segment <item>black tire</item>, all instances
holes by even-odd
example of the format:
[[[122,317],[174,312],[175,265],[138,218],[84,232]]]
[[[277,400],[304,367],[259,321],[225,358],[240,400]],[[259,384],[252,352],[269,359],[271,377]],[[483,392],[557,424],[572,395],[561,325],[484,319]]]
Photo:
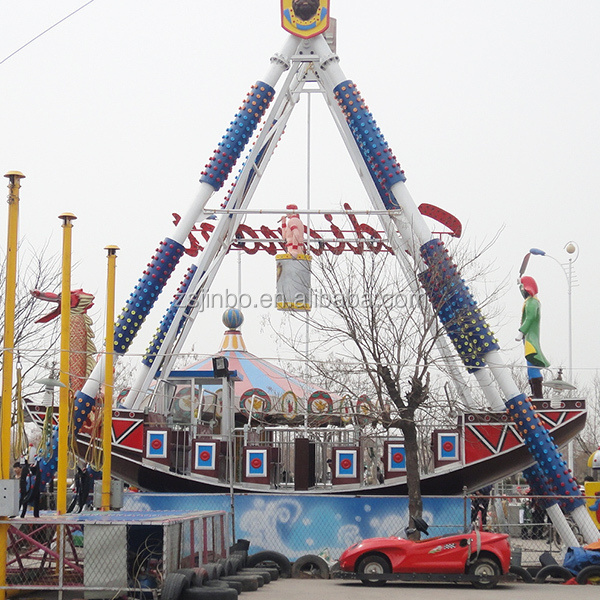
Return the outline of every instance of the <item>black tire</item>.
[[[247,566],[248,558],[248,553],[241,550],[237,550],[236,552],[232,552],[231,554],[231,558],[235,559],[240,561],[240,565],[243,567]]]
[[[275,581],[279,579],[280,575],[279,569],[275,566],[261,566],[255,567],[247,567],[239,569],[239,572],[242,573],[248,572],[249,573],[255,572],[260,574],[262,573],[266,573],[270,576],[270,581]]]
[[[258,575],[264,578],[264,584],[269,584],[272,580],[271,574],[268,570],[256,567],[254,568],[245,568],[240,570],[239,573],[241,575]]]
[[[563,583],[573,578],[573,574],[567,569],[559,565],[546,565],[537,574],[535,580],[536,583]]]
[[[514,565],[511,565],[509,571],[512,574],[516,576],[517,580],[521,581],[524,583],[533,583],[534,579],[530,572],[526,569],[522,567]]]
[[[241,583],[242,587],[242,591],[258,591],[259,585],[258,578],[254,577],[243,576],[237,575],[232,576],[227,576],[222,578],[222,581],[228,582],[230,581],[237,582]]]
[[[539,556],[539,560],[542,567],[553,565],[558,565],[558,563],[554,557],[550,552],[546,551]]]
[[[196,587],[185,589],[179,600],[237,600],[238,595],[235,589],[225,588],[206,587]]]
[[[250,541],[245,539],[239,539],[231,546],[230,547],[230,554],[231,554],[238,551],[242,551],[246,553],[246,555],[250,546]]]
[[[248,556],[245,562],[245,567],[270,566],[275,566],[277,567],[282,578],[288,578],[292,576],[292,566],[288,558],[284,555],[280,553],[272,551],[262,551]]]
[[[203,565],[204,569],[207,571],[209,580],[213,580],[218,579],[224,576],[225,574],[223,565],[216,563],[208,563],[205,565]]]
[[[227,559],[223,558],[218,560],[218,564],[222,565],[224,573],[225,576],[232,575],[235,573],[233,563],[231,559]]]
[[[293,564],[292,569],[292,578],[318,579],[329,579],[329,568],[326,562],[319,556],[310,554],[299,557]]]
[[[196,570],[192,568],[181,568],[176,571],[176,573],[181,573],[185,576],[188,581],[188,587],[196,587],[202,584],[197,581],[196,574]]]
[[[239,595],[242,591],[242,586],[241,582],[235,581],[227,581],[220,579],[221,580],[209,581],[204,585],[210,587],[228,587],[236,590]]]
[[[372,574],[383,575],[392,573],[391,565],[387,558],[380,555],[371,554],[362,557],[359,561],[357,567],[357,574]],[[386,584],[386,579],[361,579],[363,584],[371,587],[382,586]]]
[[[199,587],[208,581],[209,581],[209,577],[208,573],[204,567],[197,567],[193,569],[196,572],[195,583],[192,587],[196,586]]]
[[[188,577],[182,573],[170,573],[166,575],[162,588],[161,595],[162,600],[179,600],[183,592],[188,589],[190,585]]]
[[[266,570],[270,575],[272,581],[276,581],[280,578],[280,574],[279,569],[275,566],[262,566],[260,567],[256,567],[258,568]]]
[[[473,586],[478,589],[491,589],[497,586],[501,572],[497,563],[492,558],[479,558],[469,565],[468,574],[479,577],[471,582]]]
[[[577,574],[576,579],[577,583],[581,585],[600,585],[600,565],[592,565],[585,567]]]
[[[242,559],[238,556],[231,556],[230,559],[235,573],[244,566],[242,563]]]

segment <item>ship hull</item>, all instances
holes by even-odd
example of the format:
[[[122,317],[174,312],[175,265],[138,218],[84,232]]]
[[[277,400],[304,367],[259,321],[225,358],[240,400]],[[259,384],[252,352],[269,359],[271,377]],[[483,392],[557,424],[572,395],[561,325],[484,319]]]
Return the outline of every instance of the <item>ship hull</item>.
[[[226,481],[222,471],[209,476],[172,463],[172,459],[154,460],[148,456],[147,432],[157,430],[156,422],[150,422],[147,414],[132,411],[114,410],[113,416],[112,475],[140,489],[153,492],[209,494],[242,493],[353,495],[407,495],[407,484],[405,475],[391,476],[388,472],[383,483],[321,481],[309,486],[301,486],[296,482],[276,481],[272,476],[266,482],[236,481],[232,486]],[[427,495],[455,495],[476,490],[486,485],[521,471],[534,464],[534,460],[506,416],[486,413],[470,413],[461,417],[455,430],[440,430],[444,436],[450,431],[458,437],[460,448],[456,459],[445,464],[438,463],[434,472],[421,475],[421,493]],[[585,402],[578,400],[564,402],[561,409],[552,409],[548,402],[539,403],[538,411],[558,447],[564,446],[584,428],[586,419]],[[76,436],[79,457],[86,457],[91,440],[90,432],[85,429]],[[46,408],[29,404],[28,409],[34,421],[41,422]],[[188,457],[191,449],[190,440],[185,440]]]

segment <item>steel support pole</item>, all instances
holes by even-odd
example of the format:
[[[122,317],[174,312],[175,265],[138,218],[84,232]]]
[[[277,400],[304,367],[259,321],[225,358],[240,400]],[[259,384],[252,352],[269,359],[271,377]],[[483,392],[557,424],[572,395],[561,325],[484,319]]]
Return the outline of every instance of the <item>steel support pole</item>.
[[[11,416],[15,331],[16,281],[18,238],[19,193],[21,179],[25,177],[21,172],[11,171],[5,175],[9,180],[9,192],[8,201],[9,207],[6,261],[5,302],[5,313],[2,370],[2,402],[0,414],[1,418],[0,467],[1,479],[10,479],[11,429]],[[0,536],[0,585],[4,586],[6,582],[7,536],[9,524],[1,517]],[[7,592],[3,588],[0,592],[0,599],[4,600]]]
[[[103,446],[102,493],[101,510],[106,511],[110,510],[111,487],[112,408],[114,393],[114,374],[113,370],[114,360],[114,324],[115,302],[116,254],[118,247],[113,245],[105,248],[108,252],[107,259],[107,288],[106,311],[106,335],[105,350],[106,356],[105,367],[104,403],[102,433]]]
[[[57,478],[57,514],[65,514],[67,509],[67,485],[69,424],[72,418],[69,413],[70,403],[70,331],[71,263],[72,233],[72,222],[77,217],[70,213],[63,213],[59,217],[63,222],[62,273],[61,302],[61,341],[60,364],[60,381],[65,386],[60,388],[59,399],[58,445]]]

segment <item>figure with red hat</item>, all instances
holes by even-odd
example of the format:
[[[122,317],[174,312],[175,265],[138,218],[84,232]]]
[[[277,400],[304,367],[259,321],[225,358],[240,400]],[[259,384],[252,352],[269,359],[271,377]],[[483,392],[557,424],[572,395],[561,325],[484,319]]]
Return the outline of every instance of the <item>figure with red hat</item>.
[[[522,311],[521,324],[516,341],[524,340],[525,355],[528,367],[528,377],[532,390],[533,398],[543,398],[542,385],[542,373],[540,369],[549,367],[550,363],[543,354],[540,344],[540,334],[541,304],[537,297],[538,288],[534,278],[524,275],[520,280],[519,285],[521,293],[525,299]]]
[[[286,245],[287,252],[295,259],[301,254],[304,254],[304,226],[297,212],[298,208],[295,204],[288,204],[285,209],[292,211],[291,213],[287,215],[287,221],[285,216],[281,219],[282,223],[282,232]]]

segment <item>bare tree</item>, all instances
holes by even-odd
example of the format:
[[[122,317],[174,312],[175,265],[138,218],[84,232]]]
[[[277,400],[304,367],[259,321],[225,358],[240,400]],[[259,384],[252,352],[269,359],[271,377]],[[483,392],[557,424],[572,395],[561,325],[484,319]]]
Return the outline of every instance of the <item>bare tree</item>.
[[[313,302],[317,305],[310,317],[311,347],[318,348],[320,357],[328,353],[345,359],[321,361],[310,352],[306,358],[312,370],[329,385],[355,398],[362,394],[368,395],[375,406],[382,427],[401,429],[404,438],[410,515],[420,517],[422,513],[419,468],[419,449],[416,413],[430,398],[431,370],[437,359],[434,349],[436,338],[442,334],[437,319],[427,307],[425,295],[414,293],[414,282],[408,282],[393,256],[366,252],[346,261],[342,256],[322,254],[313,276],[318,283],[318,289],[313,291]],[[288,336],[287,341],[298,350],[303,346],[297,340]]]
[[[48,311],[48,305],[35,299],[30,293],[33,288],[54,292],[60,291],[61,280],[60,261],[56,255],[48,256],[47,245],[38,250],[20,243],[19,252],[19,263],[16,296],[15,321],[15,356],[17,366],[21,366],[25,392],[31,385],[31,374],[50,366],[53,360],[59,333],[57,322],[42,324],[35,323]],[[5,289],[5,257],[2,255],[0,267],[0,285]],[[5,310],[0,311],[0,341],[3,345]]]
[[[298,319],[309,319],[311,333],[310,350],[304,353],[301,328],[280,334],[283,341],[304,355],[312,371],[332,388],[355,398],[366,393],[374,403],[380,427],[400,429],[404,438],[410,516],[418,518],[423,514],[420,487],[420,465],[430,468],[431,455],[423,441],[437,423],[451,423],[457,410],[463,406],[453,387],[446,384],[451,376],[447,363],[460,367],[458,358],[441,359],[437,346],[438,341],[445,333],[419,284],[419,268],[416,263],[409,269],[401,268],[394,255],[365,252],[348,258],[324,253],[315,262],[313,273],[313,311],[309,317],[294,315]],[[486,271],[479,259],[481,254],[462,249],[459,253],[467,259],[463,261],[471,275]],[[487,310],[503,288],[504,282],[485,293]]]

